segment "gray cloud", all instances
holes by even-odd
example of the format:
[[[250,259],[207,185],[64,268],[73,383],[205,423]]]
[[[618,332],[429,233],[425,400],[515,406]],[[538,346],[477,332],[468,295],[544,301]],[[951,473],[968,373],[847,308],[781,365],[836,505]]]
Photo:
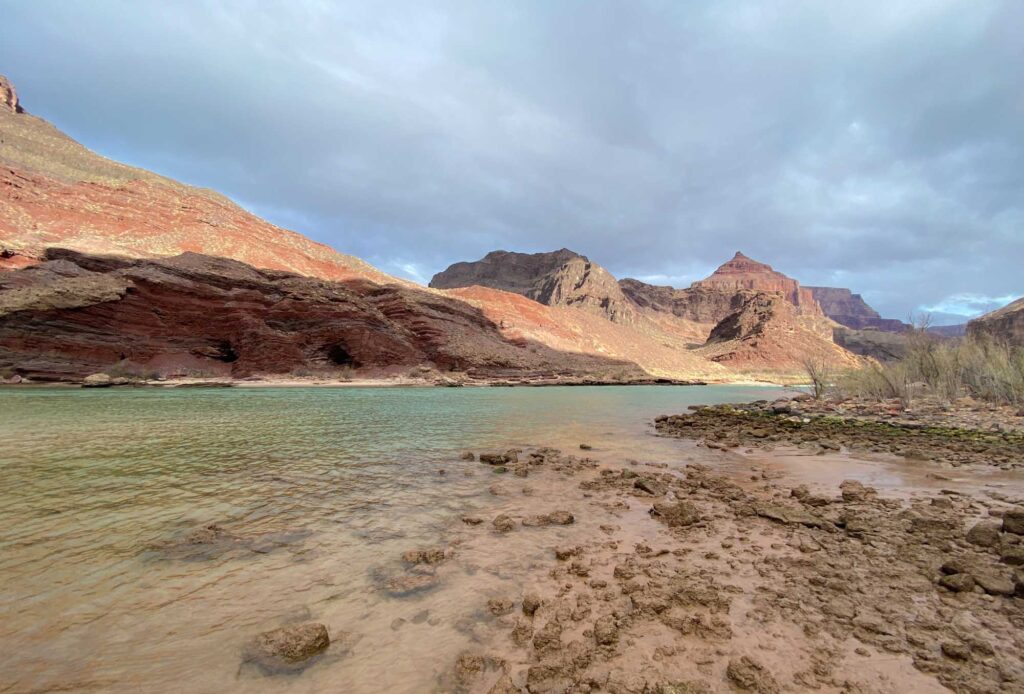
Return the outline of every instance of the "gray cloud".
[[[0,69],[15,81],[25,106],[104,154],[227,193],[257,213],[401,275],[421,280],[450,263],[498,248],[529,251],[569,247],[587,254],[619,276],[641,276],[681,284],[699,278],[739,249],[808,283],[850,286],[888,316],[903,317],[922,307],[957,307],[957,296],[1002,297],[1021,294],[1020,263],[1024,256],[1024,44],[1015,33],[1024,25],[1024,2],[985,0],[664,3],[660,2],[377,3],[344,7],[322,1],[65,2],[6,3],[0,30]]]

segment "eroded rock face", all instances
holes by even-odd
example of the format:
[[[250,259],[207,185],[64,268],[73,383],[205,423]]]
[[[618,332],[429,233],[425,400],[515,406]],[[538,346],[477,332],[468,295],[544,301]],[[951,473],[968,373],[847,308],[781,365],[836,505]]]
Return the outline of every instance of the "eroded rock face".
[[[901,332],[910,327],[901,321],[893,319],[884,319],[870,306],[866,303],[860,294],[854,294],[847,288],[824,287],[806,287],[828,317],[840,324],[849,328],[858,329],[872,329],[889,332]]]
[[[490,252],[480,261],[456,263],[433,277],[429,285],[433,288],[450,289],[477,286],[489,287],[522,295],[546,305],[557,306],[571,306],[599,313],[616,323],[630,323],[634,318],[634,310],[630,301],[626,298],[614,277],[603,268],[581,255],[567,249],[552,252],[529,254],[500,251]]]
[[[769,265],[755,261],[738,251],[734,257],[722,265],[706,279],[695,282],[693,286],[725,291],[753,290],[763,292],[778,292],[802,313],[809,315],[822,315],[822,311],[809,288],[801,287],[797,281],[775,270]]]
[[[1007,342],[1013,345],[1024,346],[1024,298],[1021,298],[996,311],[991,312],[971,321],[967,325],[967,334],[972,337],[988,337]]]
[[[112,365],[130,365],[141,374],[182,375],[198,372],[209,376],[242,377],[254,374],[286,374],[301,369],[327,373],[341,369],[383,369],[430,365],[439,371],[457,371],[474,374],[560,370],[582,358],[580,375],[598,366],[592,357],[565,355],[546,348],[512,343],[478,310],[458,300],[399,285],[380,285],[367,281],[329,282],[278,271],[260,270],[236,261],[188,253],[170,259],[152,260],[92,256],[51,249],[44,264],[0,274],[0,367],[41,380],[78,380],[95,373],[110,373]]]
[[[11,112],[21,114],[23,110],[20,104],[15,88],[5,76],[0,75],[0,108],[3,108]]]

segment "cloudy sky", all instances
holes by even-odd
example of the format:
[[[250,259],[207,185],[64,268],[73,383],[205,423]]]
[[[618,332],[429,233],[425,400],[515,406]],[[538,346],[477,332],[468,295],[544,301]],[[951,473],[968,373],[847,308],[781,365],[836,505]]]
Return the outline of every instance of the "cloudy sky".
[[[622,276],[685,287],[739,250],[811,284],[849,286],[891,318],[926,309],[942,324],[990,309],[1024,292],[1024,2],[985,0],[622,2],[549,1],[335,3],[324,0],[2,1],[0,70],[15,82],[25,107],[105,155],[229,194],[250,210],[397,274],[422,281],[454,261],[477,258],[494,248],[535,252],[569,246]]]

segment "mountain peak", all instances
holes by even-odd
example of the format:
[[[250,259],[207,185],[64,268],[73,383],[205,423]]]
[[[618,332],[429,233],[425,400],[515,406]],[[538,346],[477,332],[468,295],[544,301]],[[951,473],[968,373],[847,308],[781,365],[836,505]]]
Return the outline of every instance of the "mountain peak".
[[[23,111],[16,91],[13,85],[6,76],[0,74],[0,107],[14,113],[22,113]]]

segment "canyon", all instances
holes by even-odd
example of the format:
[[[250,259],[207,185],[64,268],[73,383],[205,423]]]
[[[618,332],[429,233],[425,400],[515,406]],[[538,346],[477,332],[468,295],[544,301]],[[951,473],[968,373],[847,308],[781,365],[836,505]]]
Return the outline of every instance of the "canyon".
[[[356,258],[258,218],[217,192],[191,186],[99,156],[24,108],[9,80],[0,79],[0,379],[76,381],[113,370],[128,376],[250,378],[265,376],[334,377],[341,371],[379,380],[410,373],[430,374],[426,382],[499,382],[800,381],[808,359],[842,369],[863,363],[863,355],[884,359],[890,352],[877,346],[905,329],[901,322],[881,318],[860,296],[841,288],[809,287],[739,252],[704,279],[680,289],[615,278],[607,269],[569,248],[546,253],[491,252],[479,261],[457,263],[434,276],[428,288],[391,276]]]

